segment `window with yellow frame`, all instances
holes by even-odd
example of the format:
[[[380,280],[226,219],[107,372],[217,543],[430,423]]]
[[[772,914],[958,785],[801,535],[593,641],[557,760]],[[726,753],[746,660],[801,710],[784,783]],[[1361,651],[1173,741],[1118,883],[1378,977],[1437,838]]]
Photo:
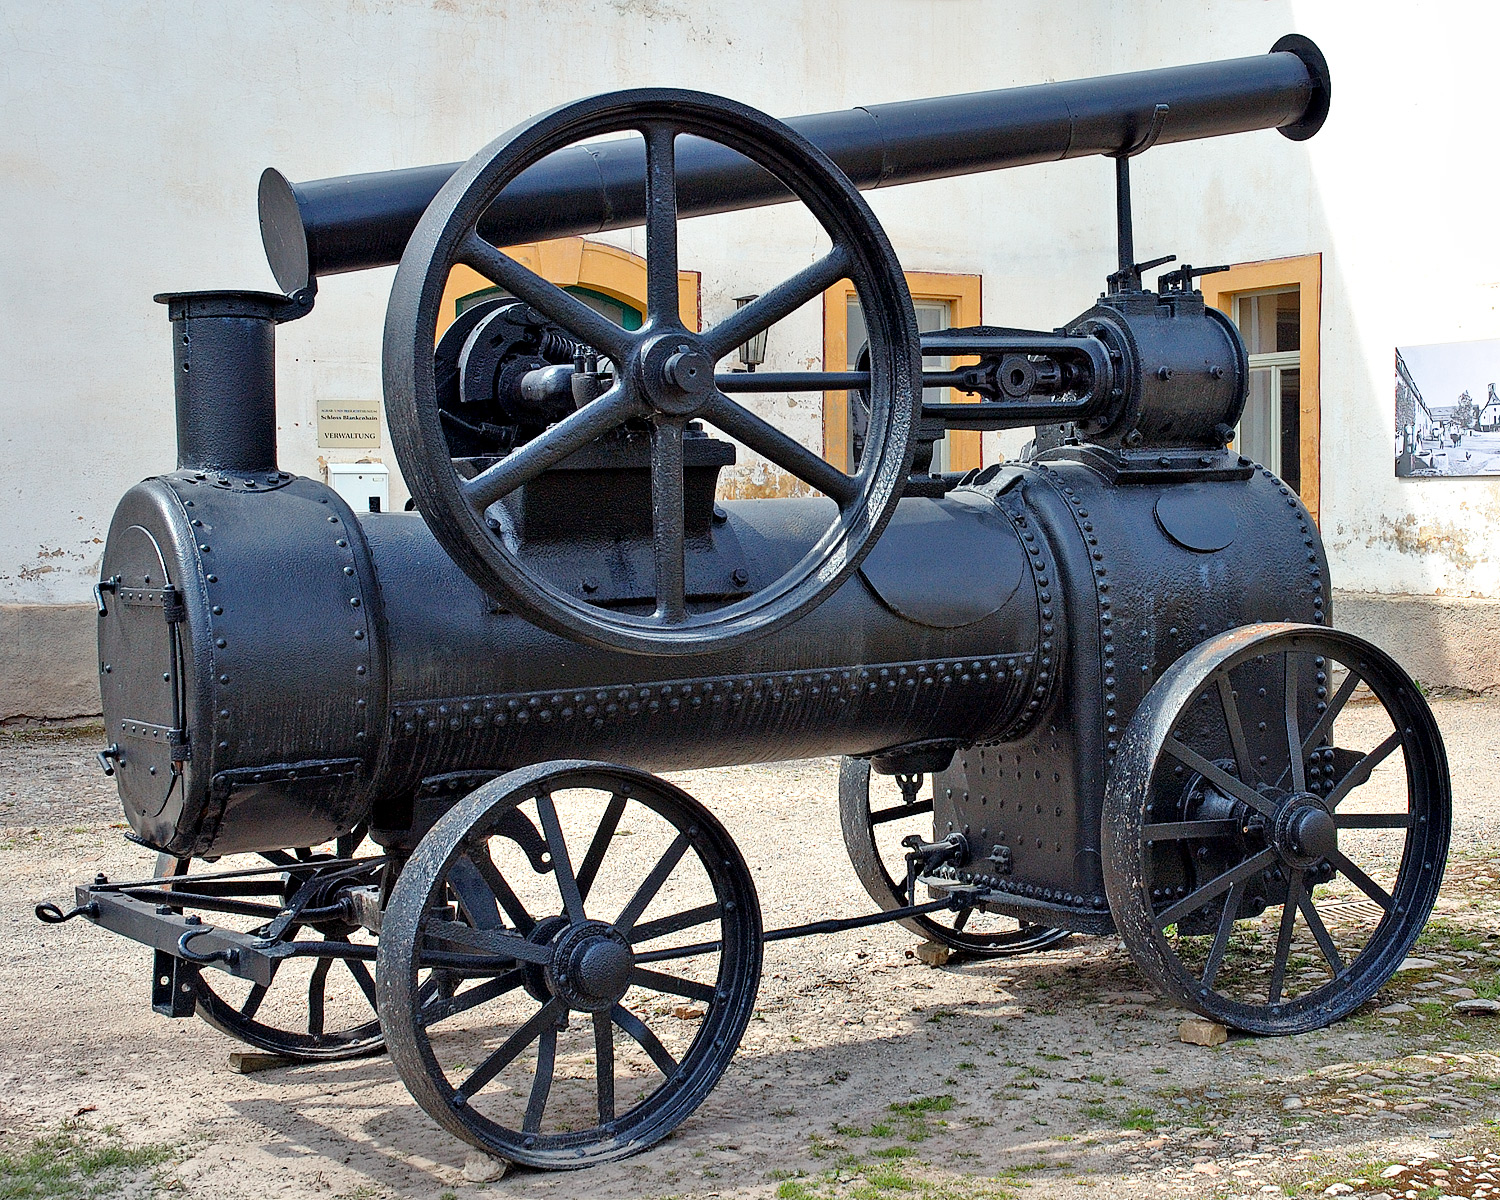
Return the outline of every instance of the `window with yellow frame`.
[[[1277,473],[1298,492],[1315,521],[1320,515],[1320,460],[1319,337],[1321,303],[1321,254],[1233,265],[1228,271],[1203,276],[1200,283],[1206,303],[1234,319],[1246,344],[1250,369],[1249,392],[1234,444],[1237,450]]]
[[[922,332],[982,324],[982,277],[975,275],[908,271],[906,278]],[[853,369],[865,339],[863,315],[852,282],[844,280],[824,293],[824,366],[829,371]],[[829,392],[824,395],[823,423],[825,459],[844,470],[853,471],[862,448],[864,416],[857,393]],[[973,431],[950,431],[935,448],[932,471],[964,471],[981,465],[980,433]],[[923,397],[929,402],[958,402],[976,398],[950,389],[932,388]],[[945,369],[977,361],[971,358],[948,360],[925,358],[925,369]]]

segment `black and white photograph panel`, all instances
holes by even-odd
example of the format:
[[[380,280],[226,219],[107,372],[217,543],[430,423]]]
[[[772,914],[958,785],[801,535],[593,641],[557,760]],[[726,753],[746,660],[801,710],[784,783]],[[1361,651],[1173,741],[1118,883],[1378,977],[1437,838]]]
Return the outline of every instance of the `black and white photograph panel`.
[[[1500,377],[1500,340],[1477,341],[1400,347],[1395,350],[1395,474],[1400,477],[1500,475],[1500,397],[1495,389]]]

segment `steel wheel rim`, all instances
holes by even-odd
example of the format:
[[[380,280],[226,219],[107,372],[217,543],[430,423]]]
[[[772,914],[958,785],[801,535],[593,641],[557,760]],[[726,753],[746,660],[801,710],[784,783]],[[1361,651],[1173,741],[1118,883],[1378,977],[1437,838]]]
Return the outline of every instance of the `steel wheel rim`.
[[[841,761],[839,782],[840,826],[851,863],[867,893],[883,911],[891,911],[908,903],[903,882],[892,875],[876,840],[870,793],[871,765],[868,759],[846,757]],[[1069,937],[1069,931],[1030,924],[1016,919],[1017,929],[980,934],[967,931],[964,924],[948,925],[928,914],[898,921],[907,930],[976,957],[1001,957],[1028,953],[1054,946]],[[930,812],[930,803],[918,803],[912,816]],[[954,913],[953,922],[966,921],[971,908]]]
[[[750,876],[728,835],[707,810],[678,788],[647,773],[600,763],[549,763],[513,772],[478,789],[442,818],[416,850],[392,893],[380,942],[377,986],[392,1059],[417,1102],[445,1128],[474,1145],[518,1163],[552,1169],[583,1167],[635,1154],[669,1133],[701,1104],[727,1067],[753,1010],[761,957],[759,909]],[[552,987],[551,966],[519,962],[455,993],[459,1004],[487,986],[497,999],[529,991],[534,1014],[523,1025],[507,1025],[494,1033],[500,1044],[476,1067],[466,1062],[451,1071],[440,1060],[428,1031],[444,1019],[415,1021],[412,1014],[429,1001],[417,985],[417,972],[436,929],[444,938],[455,931],[430,919],[431,901],[451,884],[454,862],[473,862],[474,832],[493,828],[497,818],[542,794],[584,788],[607,793],[605,849],[584,884],[593,855],[568,844],[561,860],[568,872],[553,870],[563,913],[572,911],[564,890],[568,873],[578,882],[578,907],[585,910],[617,829],[632,818],[632,804],[649,811],[677,830],[684,845],[674,863],[696,858],[713,887],[715,918],[674,925],[667,933],[693,932],[695,937],[719,937],[722,945],[710,997],[695,985],[693,1002],[707,1005],[700,1026],[680,1058],[667,1051],[630,989],[652,985],[634,978],[651,964],[635,964],[624,996],[595,1013],[578,1009],[574,992],[531,990]],[[562,1015],[583,1016],[579,1036],[593,1036],[597,1124],[559,1132],[546,1127],[554,1071],[560,1061],[555,1019],[560,997]],[[538,1049],[520,1129],[479,1112],[484,1090],[508,1074],[525,1082],[527,1070],[521,1058],[534,1043]],[[616,1095],[615,1065],[623,1034],[651,1058],[661,1079],[643,1099],[627,1108]],[[533,936],[560,953],[596,918],[583,924],[561,914],[535,918]],[[623,911],[609,925],[625,925],[632,949],[661,937],[662,917],[643,922]],[[505,929],[520,930],[511,903],[523,904],[513,890],[497,904]],[[647,875],[628,910],[649,885],[654,896],[678,869],[670,864],[663,876]],[[562,840],[558,819],[540,821],[549,854]],[[489,895],[499,897],[500,886],[486,874]],[[515,1049],[488,1075],[493,1059]]]
[[[1112,914],[1136,962],[1170,997],[1224,1023],[1249,1032],[1283,1034],[1319,1028],[1349,1014],[1373,996],[1398,968],[1424,926],[1440,887],[1451,821],[1451,795],[1446,758],[1433,716],[1417,689],[1388,655],[1352,635],[1315,626],[1263,625],[1223,634],[1182,659],[1158,681],[1127,731],[1106,791],[1104,867]],[[1189,761],[1173,731],[1190,717],[1189,707],[1217,708],[1226,741],[1233,743],[1224,691],[1241,707],[1232,672],[1253,665],[1268,679],[1285,679],[1290,660],[1304,701],[1308,669],[1322,695],[1267,732],[1255,725],[1254,738],[1277,736],[1290,747],[1293,723],[1305,751],[1301,779],[1272,760],[1263,770],[1285,781],[1280,787],[1263,779],[1258,754],[1249,765],[1267,813],[1232,794],[1223,778],[1253,746],[1241,720],[1240,744],[1217,767]],[[1230,894],[1258,886],[1265,868],[1285,874],[1285,893],[1271,889],[1275,941],[1262,999],[1252,1002],[1219,991],[1241,921],[1228,918]],[[1392,733],[1367,751],[1344,752],[1326,739],[1362,680],[1389,721]],[[1229,846],[1238,860],[1207,878],[1157,895],[1162,857]],[[1397,749],[1406,780],[1405,811],[1354,812],[1366,798],[1343,807]],[[1329,872],[1362,898],[1352,903],[1381,911],[1364,937],[1343,927],[1330,931],[1326,910],[1349,911],[1352,907],[1313,893]],[[1389,849],[1349,851],[1336,838],[1345,830],[1404,831],[1394,882],[1388,889],[1366,865],[1393,857]],[[1175,785],[1179,798],[1218,796],[1242,807],[1200,815],[1157,811]],[[1304,828],[1326,837],[1328,826],[1314,808],[1330,813],[1338,858],[1298,843]],[[1291,997],[1288,970],[1328,971],[1329,981]],[[1180,921],[1194,923],[1192,964],[1182,958],[1187,936],[1169,937],[1174,911]],[[1310,962],[1294,962],[1298,925],[1313,942]],[[1214,885],[1220,890],[1192,908],[1193,898]],[[1187,836],[1195,824],[1203,831],[1211,819],[1218,824],[1202,836]],[[1335,663],[1351,669],[1337,687]],[[1256,968],[1240,990],[1260,983]],[[1182,783],[1164,784],[1164,767]],[[1286,713],[1284,681],[1279,710]]]
[[[470,577],[543,627],[601,648],[647,653],[703,653],[730,648],[788,623],[829,595],[858,565],[892,515],[910,468],[921,389],[917,325],[899,262],[864,199],[827,157],[787,127],[748,107],[707,94],[669,89],[646,89],[592,98],[554,110],[505,134],[460,169],[430,205],[404,253],[388,307],[384,354],[385,390],[394,443],[415,497],[439,540]],[[637,350],[645,373],[655,372],[656,341],[668,335],[717,362],[758,329],[753,309],[778,320],[788,287],[802,297],[787,313],[846,276],[852,279],[866,309],[872,344],[872,456],[850,477],[798,447],[720,393],[693,413],[654,409],[623,382],[470,481],[459,481],[445,454],[431,361],[438,307],[450,265],[458,261],[504,278],[496,281],[611,358],[632,378]],[[670,242],[671,284],[676,287],[676,198],[672,172],[652,166],[653,130],[703,137],[740,152],[776,175],[803,202],[833,239],[832,253],[702,335],[683,329],[675,302],[650,314],[641,331],[628,335],[478,239],[477,223],[508,181],[548,154],[587,138],[622,130],[641,130],[648,141],[648,178],[662,177],[662,203],[648,213],[648,241]],[[526,447],[583,444],[634,415],[653,419],[653,505],[658,611],[649,618],[598,608],[560,590],[529,570],[508,546],[490,491],[513,480],[549,452]],[[787,574],[744,599],[704,612],[686,612],[681,562],[681,422],[700,416],[839,500],[839,515],[822,537]],[[662,292],[655,278],[648,244],[648,290]],[[665,515],[675,512],[676,540],[664,532]],[[577,324],[558,319],[548,304]]]

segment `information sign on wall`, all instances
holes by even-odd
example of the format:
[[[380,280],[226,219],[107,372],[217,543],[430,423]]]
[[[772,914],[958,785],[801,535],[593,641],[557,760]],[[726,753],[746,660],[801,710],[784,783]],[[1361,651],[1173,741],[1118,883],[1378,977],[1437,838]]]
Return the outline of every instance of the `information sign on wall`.
[[[321,448],[371,448],[381,446],[381,430],[378,400],[371,398],[351,399],[319,399],[317,403],[317,445]]]

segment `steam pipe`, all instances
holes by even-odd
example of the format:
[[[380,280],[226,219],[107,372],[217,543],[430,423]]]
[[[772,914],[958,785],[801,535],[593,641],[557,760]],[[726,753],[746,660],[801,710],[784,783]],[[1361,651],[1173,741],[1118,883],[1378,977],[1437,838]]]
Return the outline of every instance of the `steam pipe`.
[[[1129,152],[1158,124],[1156,145],[1273,128],[1296,141],[1313,136],[1328,113],[1331,84],[1327,64],[1315,43],[1299,35],[1287,35],[1265,55],[1119,75],[871,106],[791,118],[787,123],[829,155],[861,190],[1065,159]],[[427,205],[461,163],[296,182],[269,167],[259,181],[259,214],[266,253],[278,284],[290,295],[323,275],[396,264]],[[638,226],[644,221],[644,143],[634,138],[566,148],[537,163],[515,180],[480,225],[480,233],[498,246]],[[774,177],[733,150],[694,137],[682,137],[677,148],[678,209],[681,216],[696,216],[785,202],[792,197]]]

